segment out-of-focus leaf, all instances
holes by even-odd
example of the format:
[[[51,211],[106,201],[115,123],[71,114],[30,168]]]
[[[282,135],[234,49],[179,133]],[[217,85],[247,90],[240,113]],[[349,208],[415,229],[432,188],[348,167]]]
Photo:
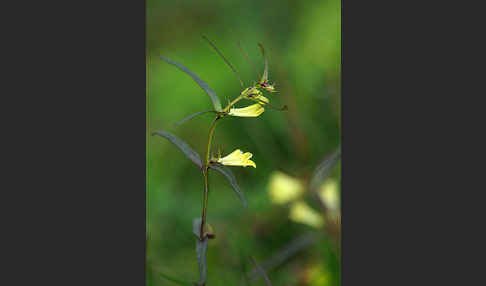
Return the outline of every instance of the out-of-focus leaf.
[[[196,236],[197,237],[199,238],[200,236],[200,231],[201,221],[202,221],[201,217],[197,217],[199,218],[194,218],[192,222],[193,226],[193,232]]]
[[[257,264],[253,258],[254,257],[250,257],[250,259],[255,266],[259,272],[264,278],[267,286],[272,286],[272,285],[267,275],[264,270],[261,266]]]
[[[202,114],[210,112],[216,112],[213,110],[205,110],[207,111],[202,111],[194,113],[188,116],[182,120],[176,123],[177,126],[179,126],[190,120],[195,117]]]
[[[198,153],[191,148],[188,144],[172,134],[162,130],[159,130],[152,133],[152,137],[154,135],[158,135],[167,139],[175,145],[192,161],[202,170],[202,161]]]
[[[311,182],[310,184],[311,190],[315,190],[319,187],[320,183],[328,177],[332,170],[336,165],[340,158],[341,154],[341,147],[339,146],[333,153],[325,158],[315,169],[311,178]]]
[[[211,168],[218,171],[226,177],[230,184],[233,189],[239,197],[242,202],[244,207],[247,208],[247,203],[243,193],[239,187],[235,177],[231,170],[227,167],[221,164],[217,163],[213,163],[208,166]]]
[[[160,276],[161,276],[167,280],[179,285],[189,286],[193,286],[193,284],[192,282],[188,282],[177,279],[170,276],[164,273],[160,272],[159,271]]]
[[[215,45],[215,44],[210,41],[205,35],[201,36],[213,47],[218,54],[225,62],[235,74],[240,82],[242,88],[244,88],[244,86],[243,82],[240,77],[240,76],[237,71],[232,65],[223,55]]]
[[[196,250],[197,258],[199,266],[200,279],[198,283],[201,285],[205,283],[207,278],[207,270],[206,255],[208,244],[208,237],[206,237],[202,240],[196,239]]]
[[[269,258],[266,262],[262,263],[262,268],[264,267],[269,271],[281,265],[290,259],[295,255],[301,251],[313,245],[318,242],[319,235],[315,232],[310,232],[305,234],[301,235],[282,247]],[[251,282],[258,278],[261,274],[256,267],[247,275],[247,276]]]
[[[200,78],[186,67],[168,58],[161,56],[160,57],[160,58],[168,63],[173,65],[177,67],[184,72],[191,76],[194,81],[208,94],[216,111],[222,111],[222,109],[220,101],[218,97],[215,93],[209,86],[209,85]]]
[[[262,54],[264,58],[264,70],[261,81],[263,82],[264,81],[268,80],[268,62],[263,45],[260,43],[258,43],[259,46],[262,52]]]

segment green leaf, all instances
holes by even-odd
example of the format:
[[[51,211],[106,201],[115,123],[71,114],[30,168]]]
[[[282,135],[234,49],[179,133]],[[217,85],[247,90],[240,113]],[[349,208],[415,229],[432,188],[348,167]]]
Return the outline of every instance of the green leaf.
[[[272,286],[272,285],[267,275],[262,267],[258,264],[257,264],[253,258],[254,257],[250,257],[250,259],[255,266],[259,272],[264,278],[267,286]]]
[[[244,208],[247,208],[247,203],[242,191],[239,187],[235,177],[231,170],[227,167],[221,164],[217,163],[210,163],[209,167],[219,172],[225,176],[233,189],[239,197],[243,204]]]
[[[194,283],[184,281],[171,277],[164,273],[160,272],[159,271],[160,276],[161,276],[167,280],[179,285],[190,286],[194,285],[192,284]]]
[[[258,43],[259,46],[262,52],[262,54],[264,58],[264,70],[261,81],[263,82],[267,80],[268,80],[268,62],[263,45],[260,43]]]
[[[341,156],[341,150],[340,145],[333,153],[325,158],[324,159],[316,168],[313,173],[310,185],[311,189],[311,190],[315,190],[319,187],[320,183],[326,179],[329,175],[334,167],[335,167]]]
[[[162,130],[159,130],[152,133],[152,137],[154,135],[158,135],[167,139],[172,143],[178,147],[182,152],[202,170],[202,161],[198,153],[191,148],[188,144],[172,134]]]
[[[194,218],[193,221],[193,232],[196,236],[198,238],[200,237],[200,233],[201,221],[202,221],[201,217],[197,217],[199,218]]]
[[[199,266],[200,279],[198,283],[201,285],[205,283],[207,278],[207,268],[206,255],[208,244],[208,237],[206,237],[202,240],[196,239],[196,253]]]
[[[173,65],[177,67],[184,72],[191,76],[194,81],[208,94],[216,111],[222,111],[222,109],[220,101],[218,97],[215,93],[209,86],[209,85],[200,78],[186,67],[168,58],[161,56],[160,57],[160,58],[168,63]]]
[[[216,111],[212,110],[205,110],[207,111],[202,111],[194,113],[188,116],[182,120],[176,123],[177,126],[179,126],[190,120],[195,117],[202,114],[210,112],[215,112],[216,114]]]

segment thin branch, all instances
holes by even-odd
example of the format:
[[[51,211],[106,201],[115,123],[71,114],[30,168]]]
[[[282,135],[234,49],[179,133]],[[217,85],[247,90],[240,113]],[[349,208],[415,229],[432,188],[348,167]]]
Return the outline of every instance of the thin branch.
[[[240,82],[242,88],[244,88],[244,84],[240,76],[237,71],[232,65],[223,55],[215,45],[215,44],[210,41],[205,35],[201,36],[209,43],[222,58],[235,74]]]

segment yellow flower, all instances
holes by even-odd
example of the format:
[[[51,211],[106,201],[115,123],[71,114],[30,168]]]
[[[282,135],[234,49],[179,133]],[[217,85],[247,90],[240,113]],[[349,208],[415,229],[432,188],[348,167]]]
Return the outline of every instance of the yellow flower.
[[[319,191],[319,195],[321,199],[332,214],[337,214],[339,213],[340,205],[340,199],[338,189],[338,184],[336,180],[332,179],[328,179],[327,182],[322,185]]]
[[[252,98],[256,101],[262,104],[264,104],[264,105],[269,103],[269,99],[265,97],[262,95],[257,95],[259,96]]]
[[[224,157],[217,160],[218,162],[224,165],[233,166],[241,166],[245,167],[248,166],[252,166],[256,169],[256,164],[251,160],[250,159],[253,155],[249,152],[244,153],[239,149],[237,149],[230,154]]]
[[[306,224],[313,227],[318,228],[322,227],[324,224],[324,220],[322,216],[318,212],[311,208],[303,201],[297,201],[299,202],[294,202],[291,208],[289,218],[294,221],[301,223]]]
[[[287,175],[279,171],[275,171],[271,176],[269,184],[269,191],[270,197],[273,202],[277,204],[284,204],[293,200],[297,199],[304,191],[304,187],[302,183],[297,179]]]
[[[256,117],[260,115],[260,114],[264,112],[264,109],[262,105],[257,103],[243,108],[231,108],[228,114],[229,115],[233,116],[246,117]]]

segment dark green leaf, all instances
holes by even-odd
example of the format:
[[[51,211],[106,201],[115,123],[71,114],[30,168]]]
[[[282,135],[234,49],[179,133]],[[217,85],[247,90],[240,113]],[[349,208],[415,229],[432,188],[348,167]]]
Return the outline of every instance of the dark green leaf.
[[[260,43],[258,44],[262,52],[262,54],[264,58],[264,70],[261,81],[263,82],[267,80],[268,80],[268,62],[263,45]]]
[[[191,76],[194,81],[208,94],[216,111],[222,111],[222,109],[221,104],[219,99],[215,93],[209,86],[209,85],[200,78],[186,67],[168,58],[161,56],[160,57],[160,58],[168,63],[173,65],[177,67],[184,72]]]
[[[193,221],[193,232],[196,236],[197,237],[199,238],[200,237],[200,233],[201,221],[202,221],[201,217],[197,217],[199,218],[194,218]]]
[[[192,284],[194,283],[183,281],[182,281],[178,279],[171,277],[164,273],[160,272],[159,273],[160,275],[167,280],[168,280],[179,285],[190,286],[194,285]]]
[[[264,278],[267,286],[272,286],[272,285],[267,275],[264,270],[261,266],[257,264],[253,258],[254,257],[250,257],[250,259],[255,266],[259,272]]]
[[[200,277],[199,284],[201,285],[205,283],[207,278],[207,270],[206,255],[208,244],[208,237],[206,237],[202,240],[196,239],[196,251],[199,268]]]
[[[182,120],[176,123],[177,126],[181,125],[195,117],[202,114],[210,112],[216,112],[213,110],[205,110],[207,111],[202,111],[194,113],[188,116]]]
[[[211,168],[218,171],[226,177],[230,184],[233,189],[239,197],[242,202],[244,207],[247,208],[247,203],[242,191],[239,187],[235,177],[231,170],[227,167],[221,164],[217,163],[213,163],[208,166]]]
[[[333,153],[325,158],[316,168],[313,173],[310,185],[311,189],[311,190],[315,190],[319,187],[320,183],[328,177],[332,170],[336,165],[340,158],[341,154],[341,150],[340,145]]]
[[[163,137],[167,139],[175,145],[191,160],[202,170],[202,161],[198,153],[191,148],[188,144],[180,139],[174,135],[162,130],[159,130],[152,133],[152,137],[154,135],[158,135]]]

